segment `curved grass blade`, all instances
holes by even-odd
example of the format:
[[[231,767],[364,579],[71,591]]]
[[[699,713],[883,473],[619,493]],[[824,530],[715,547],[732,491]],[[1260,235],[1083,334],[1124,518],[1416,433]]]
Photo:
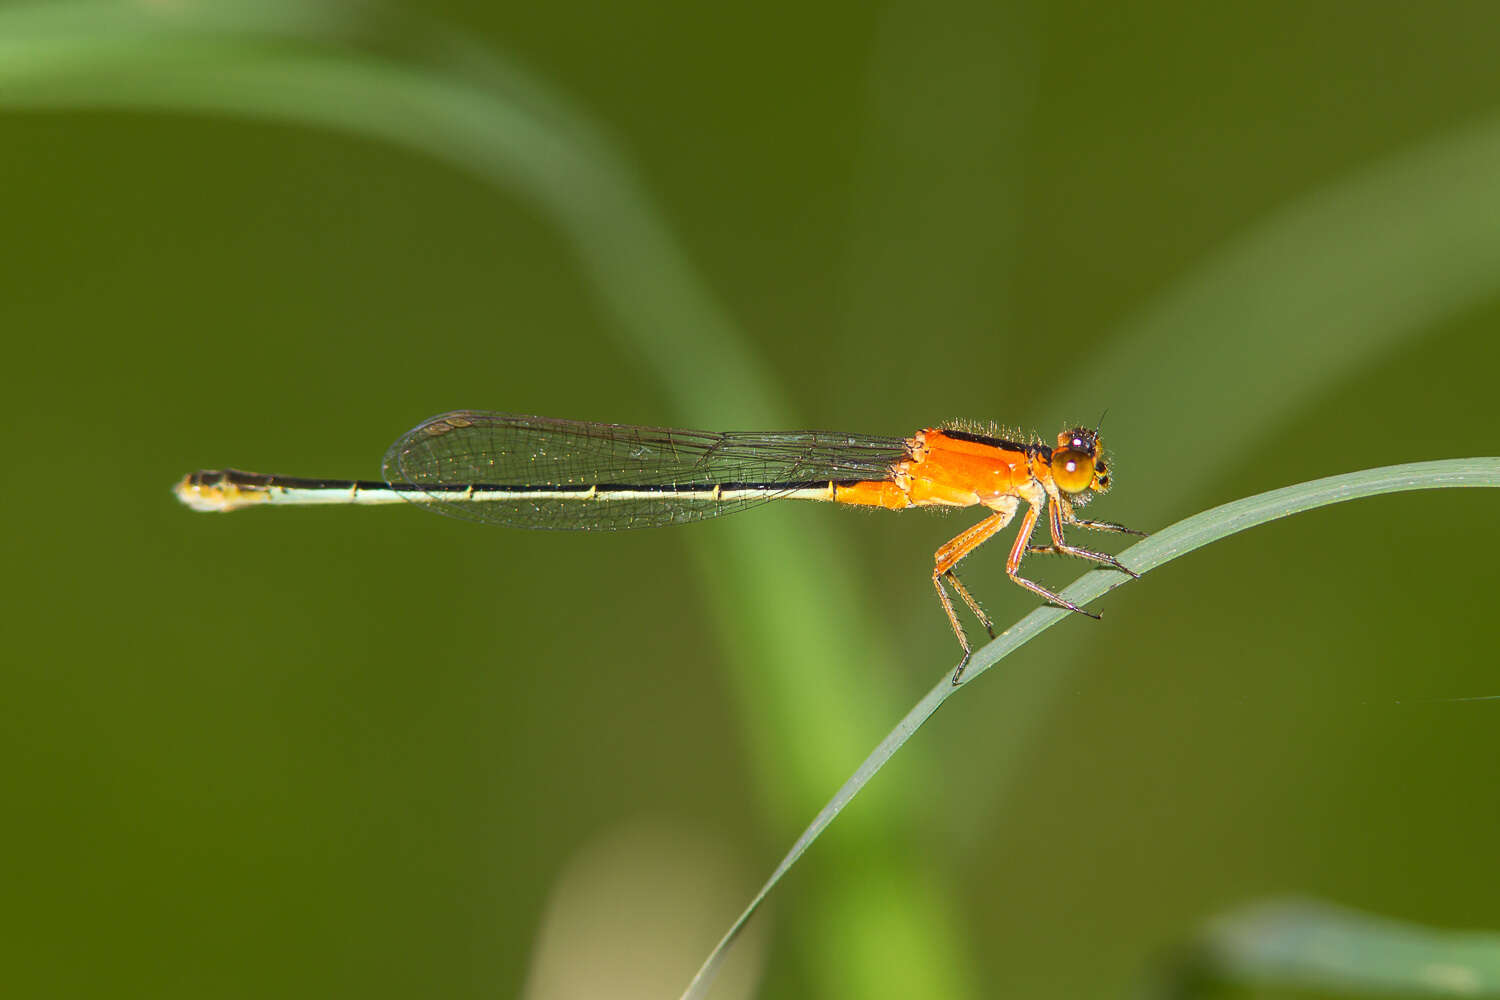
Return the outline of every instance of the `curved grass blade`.
[[[1379,495],[1416,490],[1465,487],[1500,488],[1500,456],[1396,465],[1326,478],[1267,492],[1198,513],[1156,533],[1119,554],[1120,561],[1141,574],[1220,539],[1280,518],[1336,503]],[[704,997],[729,946],[776,884],[852,799],[953,693],[1071,613],[1060,608],[1042,607],[975,652],[960,685],[945,675],[908,713],[851,775],[811,822],[705,962],[683,996],[685,1000]],[[1075,604],[1086,604],[1127,581],[1119,572],[1095,569],[1060,592]]]

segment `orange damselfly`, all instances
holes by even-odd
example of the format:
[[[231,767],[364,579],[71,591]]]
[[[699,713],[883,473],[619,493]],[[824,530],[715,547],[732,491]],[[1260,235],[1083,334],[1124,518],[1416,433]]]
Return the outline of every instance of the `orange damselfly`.
[[[818,431],[716,432],[598,423],[480,411],[455,411],[426,420],[394,442],[385,455],[382,481],[313,479],[209,469],[187,475],[175,486],[178,499],[196,510],[225,511],[263,504],[377,504],[411,502],[453,516],[518,528],[611,530],[681,523],[715,517],[774,499],[801,499],[887,509],[985,507],[990,514],[936,550],[932,581],[964,656],[952,679],[958,683],[973,651],[947,588],[951,588],[993,638],[995,625],[956,574],[958,562],[1009,524],[1024,505],[1026,509],[1005,566],[1010,579],[1050,603],[1093,618],[1099,617],[1018,572],[1026,553],[1071,555],[1135,577],[1117,558],[1067,543],[1065,526],[1141,535],[1115,523],[1081,519],[1076,509],[1111,485],[1097,429],[1073,428],[1058,435],[1055,447],[1000,437],[964,427],[928,428],[904,438]],[[1030,538],[1044,509],[1052,544],[1033,547]]]

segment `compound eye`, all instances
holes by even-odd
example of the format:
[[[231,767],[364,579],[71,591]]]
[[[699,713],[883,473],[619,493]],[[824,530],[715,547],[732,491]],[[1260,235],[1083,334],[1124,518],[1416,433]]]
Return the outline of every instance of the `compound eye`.
[[[1053,478],[1060,490],[1067,493],[1081,493],[1088,489],[1094,480],[1095,464],[1095,457],[1087,452],[1064,448],[1054,452],[1051,459],[1051,469]]]

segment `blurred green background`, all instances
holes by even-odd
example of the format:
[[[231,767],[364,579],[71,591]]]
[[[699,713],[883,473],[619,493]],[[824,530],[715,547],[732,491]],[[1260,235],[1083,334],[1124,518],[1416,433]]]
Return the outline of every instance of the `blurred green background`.
[[[18,996],[675,996],[802,827],[887,730],[957,659],[929,581],[931,550],[976,519],[779,507],[680,530],[568,535],[497,531],[400,508],[191,514],[170,497],[173,480],[199,466],[373,478],[387,443],[430,414],[462,407],[692,427],[825,427],[896,435],[959,416],[1052,432],[1105,410],[1117,489],[1089,512],[1146,529],[1272,487],[1381,464],[1500,452],[1495,390],[1500,316],[1500,12],[1490,3],[1146,3],[622,4],[237,7],[183,3],[0,6],[0,324],[6,346],[4,781],[7,821],[5,976]],[[1103,622],[1065,622],[959,695],[853,803],[771,896],[715,996],[1116,996],[1156,983],[1216,914],[1289,892],[1441,929],[1499,927],[1496,702],[1440,700],[1496,693],[1497,493],[1447,491],[1378,498],[1282,521],[1199,552],[1107,597]],[[965,579],[1002,624],[1032,609],[993,550],[971,559]]]

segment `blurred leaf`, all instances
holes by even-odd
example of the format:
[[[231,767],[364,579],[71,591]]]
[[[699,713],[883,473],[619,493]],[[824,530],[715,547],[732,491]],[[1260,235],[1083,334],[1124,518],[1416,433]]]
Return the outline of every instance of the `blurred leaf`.
[[[1179,998],[1213,995],[1226,986],[1246,986],[1291,991],[1313,991],[1334,996],[1500,997],[1500,933],[1442,930],[1376,916],[1314,900],[1289,899],[1260,902],[1234,909],[1208,922],[1200,940],[1160,974],[1151,995]]]
[[[539,80],[434,25],[373,6],[272,2],[123,4],[90,2],[16,6],[0,11],[0,107],[57,109],[108,108],[172,112],[203,111],[279,120],[362,135],[415,149],[540,204],[571,238],[588,273],[622,324],[631,353],[644,355],[684,413],[716,413],[730,425],[747,425],[783,412],[772,379],[698,278],[627,163],[581,114]],[[394,39],[437,65],[422,65],[412,56],[389,58],[356,43]]]

